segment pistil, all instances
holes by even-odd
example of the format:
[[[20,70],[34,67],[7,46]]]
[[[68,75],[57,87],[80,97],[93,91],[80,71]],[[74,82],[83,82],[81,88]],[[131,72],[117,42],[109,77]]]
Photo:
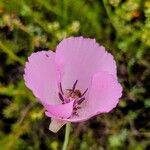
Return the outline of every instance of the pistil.
[[[88,89],[88,87],[82,94],[79,89],[76,89],[76,88],[78,81],[77,79],[73,85],[72,89],[67,89],[65,90],[66,92],[63,91],[62,85],[61,83],[59,84],[60,92],[58,92],[59,98],[62,102],[62,104],[68,103],[73,100],[75,100],[73,107],[73,114],[71,115],[75,115],[78,116],[77,110],[81,108],[79,105],[81,105],[85,99],[84,95],[85,95]]]

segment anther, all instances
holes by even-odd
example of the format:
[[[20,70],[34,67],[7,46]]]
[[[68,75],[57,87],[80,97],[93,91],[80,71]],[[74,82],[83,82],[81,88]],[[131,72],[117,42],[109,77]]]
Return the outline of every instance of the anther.
[[[80,105],[85,99],[83,96],[82,98],[77,101],[78,104]]]
[[[88,89],[88,88],[82,93],[81,97],[83,97],[86,93]]]
[[[63,103],[65,101],[61,93],[58,93],[60,99]]]
[[[72,88],[73,93],[75,89],[77,84],[78,80],[76,80]]]
[[[60,90],[63,95],[64,93],[62,89],[62,85],[60,81]]]
[[[76,111],[72,113],[74,114],[72,115],[79,116],[77,112]]]

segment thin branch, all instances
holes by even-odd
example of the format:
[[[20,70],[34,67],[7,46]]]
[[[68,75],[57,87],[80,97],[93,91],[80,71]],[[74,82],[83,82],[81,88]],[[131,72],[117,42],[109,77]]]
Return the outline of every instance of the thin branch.
[[[14,54],[12,50],[7,47],[0,41],[0,49],[4,52],[13,60],[18,62],[22,65],[24,65],[24,61],[18,57],[18,56]]]

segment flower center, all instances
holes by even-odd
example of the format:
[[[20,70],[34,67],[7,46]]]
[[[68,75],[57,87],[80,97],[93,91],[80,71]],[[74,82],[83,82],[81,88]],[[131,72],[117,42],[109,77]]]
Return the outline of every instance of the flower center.
[[[75,99],[81,97],[82,95],[80,91],[80,90],[77,89],[73,91],[72,89],[68,89],[66,95],[66,97]]]
[[[62,104],[68,103],[73,100],[76,100],[74,101],[73,110],[73,115],[77,115],[78,116],[77,110],[81,108],[80,106],[85,99],[84,95],[85,95],[88,89],[88,87],[83,93],[78,89],[76,89],[76,87],[78,80],[76,80],[71,89],[66,89],[65,92],[63,91],[61,83],[60,84],[60,92],[58,93],[59,97],[59,98],[62,102]]]

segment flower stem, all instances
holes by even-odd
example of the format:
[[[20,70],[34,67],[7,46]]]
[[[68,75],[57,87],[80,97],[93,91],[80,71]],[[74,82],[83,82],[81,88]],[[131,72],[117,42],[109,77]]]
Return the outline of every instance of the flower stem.
[[[65,138],[62,150],[67,150],[67,146],[69,141],[69,135],[71,127],[71,123],[67,123],[66,126],[65,134]]]

